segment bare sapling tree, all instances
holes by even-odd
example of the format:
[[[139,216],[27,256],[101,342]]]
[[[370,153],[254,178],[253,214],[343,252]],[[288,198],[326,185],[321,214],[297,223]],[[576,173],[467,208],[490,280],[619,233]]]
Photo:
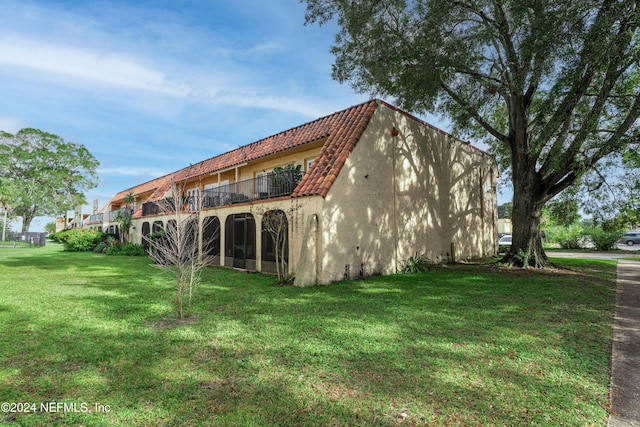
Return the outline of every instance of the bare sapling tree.
[[[154,235],[144,237],[149,247],[148,252],[156,267],[162,271],[174,284],[177,294],[177,304],[178,314],[181,319],[190,313],[193,295],[201,279],[201,273],[205,265],[199,253],[199,243],[200,227],[198,213],[200,209],[200,197],[192,195],[186,196],[185,184],[172,182],[169,196],[157,202],[160,213],[165,215],[167,222],[163,231]]]
[[[287,251],[288,245],[288,223],[286,214],[281,210],[269,210],[264,212],[262,222],[263,230],[265,230],[273,241],[277,276],[280,283],[289,283],[291,278],[288,267]]]

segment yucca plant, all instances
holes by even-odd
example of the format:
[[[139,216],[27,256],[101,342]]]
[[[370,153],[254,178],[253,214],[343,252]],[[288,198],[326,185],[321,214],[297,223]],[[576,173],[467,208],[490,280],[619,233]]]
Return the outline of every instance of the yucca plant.
[[[423,254],[419,256],[417,253],[403,261],[403,265],[401,271],[404,274],[410,274],[421,273],[430,271],[432,264],[431,260]]]

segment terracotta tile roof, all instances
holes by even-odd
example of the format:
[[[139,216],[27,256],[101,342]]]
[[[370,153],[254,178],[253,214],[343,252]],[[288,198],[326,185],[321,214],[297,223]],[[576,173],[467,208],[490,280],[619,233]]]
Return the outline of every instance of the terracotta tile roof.
[[[174,176],[177,182],[195,178],[249,162],[325,138],[327,139],[318,156],[311,167],[293,193],[293,197],[312,195],[325,195],[368,123],[377,105],[376,99],[367,102],[282,132],[177,171]],[[163,197],[157,193],[153,195]]]
[[[327,138],[319,154],[311,167],[293,193],[294,197],[313,195],[325,196],[367,125],[378,104],[375,99],[285,131],[187,167],[168,175],[150,181],[123,191],[114,196],[112,202],[122,200],[130,191],[137,195],[153,191],[149,201],[161,199],[170,187],[172,179],[178,182],[203,176],[296,147]]]
[[[323,125],[327,127],[327,133],[328,137],[320,152],[310,168],[294,191],[292,197],[315,195],[325,196],[330,188],[363,132],[366,128],[378,105],[377,100],[372,100],[321,119]]]
[[[174,180],[178,182],[195,178],[236,166],[326,138],[325,142],[313,164],[294,191],[292,197],[316,195],[325,196],[338,175],[343,165],[355,146],[380,102],[375,99],[366,102],[301,125],[228,152],[189,166],[175,172],[122,191],[112,198],[111,203],[119,202],[130,192],[137,196],[143,194],[152,192],[147,201],[154,201],[162,199]],[[137,211],[133,217],[139,217],[141,212]]]
[[[112,198],[111,203],[121,202],[130,191],[136,196],[150,194],[146,201],[156,201],[162,199],[171,186],[172,181],[179,182],[196,178],[231,168],[300,146],[326,139],[318,155],[309,169],[293,192],[291,197],[319,195],[325,197],[374,114],[377,107],[381,105],[388,107],[450,137],[451,135],[386,102],[374,99],[279,133],[214,157],[207,159],[174,172],[120,192]],[[141,207],[132,216],[141,217]]]
[[[110,200],[109,204],[102,208],[101,212],[105,211],[106,207],[123,201],[126,196],[130,193],[132,193],[136,196],[138,196],[152,192],[152,196],[154,196],[162,186],[163,187],[167,181],[170,187],[171,177],[175,174],[173,173],[157,178],[122,191],[118,193]],[[141,202],[136,212],[132,216],[136,218],[141,216]],[[159,199],[163,197],[161,196],[156,198]],[[164,195],[163,191],[162,195]]]
[[[152,180],[128,189],[122,191],[118,193],[112,198],[112,202],[122,201],[130,192],[137,196],[143,194],[153,191],[157,188],[159,184],[166,176],[163,177],[157,178]]]

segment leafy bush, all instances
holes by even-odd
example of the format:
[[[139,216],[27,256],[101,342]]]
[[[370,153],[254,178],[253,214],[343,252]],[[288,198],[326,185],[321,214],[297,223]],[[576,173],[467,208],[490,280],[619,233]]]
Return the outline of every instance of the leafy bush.
[[[590,237],[597,251],[608,251],[616,249],[616,244],[621,237],[621,233],[617,231],[606,231],[599,227],[585,231],[584,235]]]
[[[88,229],[69,229],[56,234],[56,241],[60,242],[64,244],[65,251],[77,252],[82,251],[92,251],[101,240],[103,236],[103,233]]]
[[[583,247],[584,243],[584,236],[582,227],[573,226],[575,227],[555,227],[549,230],[547,234],[549,241],[559,244],[562,249],[579,249]]]
[[[402,267],[401,272],[404,274],[411,274],[424,272],[428,272],[431,268],[432,263],[431,260],[424,255],[419,255],[416,253],[415,255],[402,262]]]
[[[61,239],[63,235],[64,231],[59,231],[61,232],[51,233],[46,237],[50,240],[54,242],[61,243],[63,243]]]
[[[112,245],[107,247],[104,252],[107,255],[120,255],[121,253],[121,245],[117,244],[116,245]]]
[[[105,254],[110,255],[135,256],[147,256],[143,246],[139,244],[116,244],[106,248]]]
[[[104,253],[108,247],[107,242],[106,244],[103,240],[102,242],[99,242],[93,250],[93,252],[98,253]]]

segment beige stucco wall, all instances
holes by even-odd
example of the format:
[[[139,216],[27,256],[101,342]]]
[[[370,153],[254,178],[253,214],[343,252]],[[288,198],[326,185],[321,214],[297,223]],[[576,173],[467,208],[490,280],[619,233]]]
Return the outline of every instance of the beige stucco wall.
[[[251,163],[241,169],[240,170],[240,176],[239,180],[248,180],[256,177],[256,174],[270,171],[277,167],[283,167],[289,164],[300,165],[302,171],[306,171],[306,161],[315,158],[321,150],[323,140],[313,144],[313,148],[305,149],[307,150],[298,149],[291,153],[287,152],[281,153],[277,155],[262,159],[258,162]]]
[[[230,184],[255,178],[257,174],[267,172],[272,170],[276,167],[282,167],[290,164],[301,165],[301,171],[306,171],[307,167],[307,161],[314,159],[321,150],[324,140],[321,140],[310,144],[310,146],[305,148],[299,147],[290,151],[279,153],[244,164],[235,168],[231,168],[219,173],[215,173],[209,174],[190,180],[185,187],[186,191],[199,188],[203,190],[205,186],[226,181]]]
[[[496,172],[493,160],[476,149],[381,104],[324,201],[320,222],[322,262],[319,283],[327,283],[361,275],[396,273],[403,261],[415,254],[424,254],[434,260],[451,259],[452,242],[456,259],[487,256],[495,254],[495,216],[496,206],[495,183]],[[392,136],[393,127],[398,130],[398,136]]]
[[[497,167],[492,159],[478,150],[382,104],[378,108],[351,155],[325,198],[319,196],[254,202],[204,210],[200,214],[201,224],[207,216],[217,216],[220,221],[221,254],[225,251],[225,221],[231,214],[252,213],[256,223],[256,270],[261,271],[261,217],[266,211],[278,209],[286,212],[289,225],[289,268],[295,275],[296,286],[325,284],[362,275],[387,274],[397,272],[403,261],[415,254],[424,254],[435,261],[452,259],[452,243],[456,259],[481,257],[495,254],[497,208],[495,186]],[[276,163],[297,162],[316,155],[319,147],[271,159],[263,165],[247,165],[241,175],[242,179],[252,178],[256,170]],[[132,241],[141,242],[142,223],[168,219],[159,216],[133,220]],[[398,130],[397,136],[391,135],[394,128]]]
[[[219,231],[220,235],[221,253],[220,265],[224,265],[225,241],[225,223],[227,218],[234,214],[249,213],[253,215],[256,226],[256,247],[257,251],[256,264],[256,270],[261,271],[261,226],[263,214],[271,210],[281,210],[286,213],[289,227],[289,270],[298,274],[301,254],[303,254],[302,247],[307,245],[305,238],[309,222],[309,218],[316,217],[321,213],[323,200],[320,196],[294,199],[287,199],[260,201],[202,210],[199,214],[201,229],[205,218],[214,216],[219,219],[221,226]],[[142,224],[147,221],[151,227],[155,221],[162,221],[165,226],[167,221],[174,218],[170,215],[161,215],[157,216],[151,216],[133,220],[132,242],[142,243]],[[304,268],[300,270],[315,272],[316,268],[316,259],[307,259]],[[311,284],[315,283],[315,277],[311,277]]]

